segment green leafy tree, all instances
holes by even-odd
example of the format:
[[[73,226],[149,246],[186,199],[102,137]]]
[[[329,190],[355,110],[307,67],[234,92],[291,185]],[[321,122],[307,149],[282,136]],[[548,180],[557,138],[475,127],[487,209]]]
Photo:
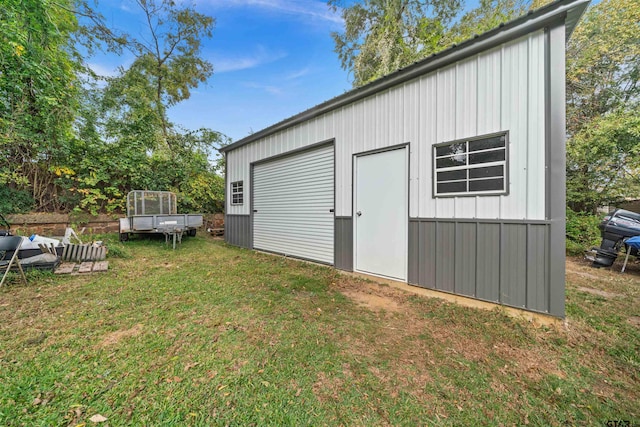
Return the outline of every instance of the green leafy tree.
[[[72,136],[74,118],[77,107],[78,73],[81,69],[71,38],[77,27],[76,17],[65,9],[56,7],[48,0],[5,0],[0,8],[0,183],[22,194],[25,190],[30,193],[36,210],[55,210],[61,207],[57,202],[54,171],[66,154],[66,148]],[[71,7],[70,1],[60,0],[61,4]]]
[[[497,27],[501,24],[512,20],[525,13],[528,9],[537,8],[537,5],[532,5],[526,0],[480,0],[478,6],[463,15],[459,21],[451,29],[451,38],[457,43],[470,39],[475,35],[483,33]]]
[[[341,33],[332,33],[335,43],[335,49],[342,63],[342,67],[353,74],[354,86],[360,86],[414,62],[420,58],[442,49],[447,45],[446,30],[462,6],[459,0],[366,0],[346,6],[342,0],[330,0],[328,4],[336,10],[340,7],[345,23],[345,31]]]
[[[121,160],[116,164],[109,163],[109,169],[102,174],[99,182],[103,187],[103,199],[85,198],[78,204],[83,208],[83,201],[102,210],[105,208],[95,205],[108,200],[107,190],[115,194],[125,193],[131,189],[170,190],[178,192],[181,205],[184,209],[206,211],[219,209],[225,194],[212,190],[220,186],[214,184],[221,179],[216,170],[212,150],[224,142],[226,136],[204,128],[196,132],[185,131],[171,123],[167,117],[167,109],[190,97],[190,91],[209,78],[213,71],[212,65],[200,56],[201,40],[212,35],[213,19],[197,12],[190,6],[180,7],[173,1],[138,0],[137,4],[143,12],[148,27],[145,37],[134,38],[129,35],[118,35],[118,44],[136,55],[134,63],[127,69],[121,68],[118,77],[107,79],[107,86],[100,95],[100,114],[102,121],[96,124],[107,144],[101,155],[107,159],[121,153]],[[93,184],[90,174],[88,184]],[[211,181],[206,189],[206,180]]]
[[[329,5],[335,10],[340,9],[345,22],[345,30],[341,33],[334,32],[335,49],[342,63],[342,67],[352,73],[354,86],[360,86],[413,63],[468,38],[477,33],[481,33],[523,13],[528,5],[525,1],[515,0],[481,0],[478,7],[463,14],[463,3],[459,0],[364,0],[354,3],[337,0],[329,0]]]
[[[184,131],[167,120],[167,109],[190,97],[190,91],[206,80],[212,74],[212,65],[200,56],[201,39],[210,37],[214,22],[212,18],[199,13],[191,6],[180,6],[172,1],[140,0],[136,2],[143,14],[147,27],[139,37],[117,32],[104,25],[102,18],[84,3],[80,12],[86,33],[96,35],[85,38],[92,43],[104,42],[111,52],[127,49],[137,57],[129,68],[121,68],[118,77],[103,79],[107,82],[105,89],[97,86],[88,89],[76,124],[79,137],[69,158],[68,173],[61,175],[58,181],[66,190],[65,197],[71,207],[93,213],[123,210],[124,197],[131,189],[171,190],[179,193],[179,201],[185,209],[206,211],[218,208],[224,197],[223,193],[213,191],[219,178],[210,151],[227,137],[207,129],[194,132]],[[210,188],[204,189],[203,182],[210,180]]]
[[[576,211],[594,212],[598,206],[630,198],[635,199],[640,197],[640,0],[604,0],[590,7],[569,41],[567,56],[567,126],[570,137],[567,144],[567,193],[569,205]]]
[[[169,0],[137,0],[148,28],[139,38],[109,28],[86,0],[6,0],[0,8],[0,180],[3,198],[12,201],[2,205],[2,211],[47,210],[83,210],[94,214],[122,210],[125,194],[132,189],[168,189],[178,192],[182,204],[186,209],[206,211],[220,209],[224,187],[212,150],[227,141],[223,134],[204,129],[194,132],[184,131],[167,120],[167,109],[190,97],[190,91],[209,78],[213,66],[201,57],[201,40],[212,36],[213,18],[196,12],[194,7]],[[119,77],[108,79],[105,89],[84,65],[86,58],[80,54],[80,48],[90,53],[104,47],[115,53],[127,48],[137,57],[131,67],[121,69]]]
[[[215,19],[196,11],[194,7],[189,5],[181,7],[173,0],[135,0],[144,15],[147,26],[145,37],[134,38],[130,36],[121,37],[124,46],[136,56],[134,63],[127,69],[122,71],[120,79],[124,80],[125,85],[134,87],[142,97],[140,102],[147,102],[147,108],[154,111],[164,143],[170,144],[171,124],[167,117],[167,109],[190,97],[190,90],[205,82],[213,73],[213,65],[201,56],[202,38],[211,38]]]

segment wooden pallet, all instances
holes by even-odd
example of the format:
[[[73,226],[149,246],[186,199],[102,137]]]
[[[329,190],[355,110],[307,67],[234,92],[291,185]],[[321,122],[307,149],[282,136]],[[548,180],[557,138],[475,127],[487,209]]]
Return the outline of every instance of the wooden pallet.
[[[224,236],[224,228],[208,228],[207,231],[213,236]]]
[[[69,244],[64,247],[62,258],[63,261],[77,261],[81,262],[88,261],[100,261],[105,260],[107,248],[104,246],[94,246],[91,244],[77,245],[79,244]]]
[[[59,265],[54,272],[54,274],[69,274],[73,275],[107,271],[108,269],[108,261],[100,261],[94,262],[90,261],[86,261],[81,263],[65,262]]]

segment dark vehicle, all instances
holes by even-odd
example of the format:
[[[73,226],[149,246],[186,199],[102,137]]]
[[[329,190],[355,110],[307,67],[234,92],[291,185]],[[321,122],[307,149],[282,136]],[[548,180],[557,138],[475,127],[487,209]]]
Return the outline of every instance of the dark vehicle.
[[[612,249],[618,251],[621,247],[624,239],[635,236],[640,235],[640,214],[620,209],[618,209],[605,216],[599,226],[603,239],[600,247],[603,249]]]
[[[611,266],[617,257],[619,251],[622,247],[625,239],[635,236],[640,235],[640,214],[622,209],[616,209],[605,216],[598,227],[601,231],[602,240],[600,248],[594,248],[596,253],[594,261],[594,266]],[[638,250],[634,248],[627,248],[632,256],[638,256]]]

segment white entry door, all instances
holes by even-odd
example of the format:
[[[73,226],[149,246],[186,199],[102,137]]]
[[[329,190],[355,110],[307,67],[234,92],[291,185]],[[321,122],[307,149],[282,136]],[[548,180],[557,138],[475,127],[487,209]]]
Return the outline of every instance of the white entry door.
[[[355,271],[383,276],[404,281],[407,281],[408,223],[408,161],[407,148],[396,149],[355,157],[355,190],[354,201]]]

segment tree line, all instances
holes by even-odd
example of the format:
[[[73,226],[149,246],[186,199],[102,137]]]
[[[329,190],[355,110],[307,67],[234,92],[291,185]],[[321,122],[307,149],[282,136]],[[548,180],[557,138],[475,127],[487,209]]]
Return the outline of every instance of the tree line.
[[[86,0],[4,0],[0,13],[0,212],[81,210],[92,213],[121,211],[126,193],[133,189],[177,191],[181,210],[208,212],[223,210],[224,186],[221,163],[214,160],[214,150],[231,141],[222,133],[209,129],[187,130],[169,120],[166,110],[190,97],[190,91],[207,81],[213,73],[213,65],[201,56],[201,43],[211,37],[216,20],[195,10],[192,4],[167,0],[133,0],[147,21],[145,36],[137,37],[111,29]],[[567,198],[569,207],[576,212],[595,212],[598,207],[640,197],[640,0],[603,0],[590,6],[567,44]],[[328,0],[328,6],[341,13],[345,23],[344,30],[332,34],[342,67],[350,72],[356,88],[544,5],[548,0],[481,0],[474,9],[459,0]],[[97,49],[118,54],[126,50],[135,58],[129,67],[120,67],[114,77],[99,77],[87,65],[87,60]]]
[[[219,163],[213,160],[214,150],[229,140],[224,134],[210,129],[186,130],[168,120],[167,109],[190,97],[190,92],[212,75],[213,65],[201,56],[201,41],[211,37],[215,22],[213,18],[197,12],[192,5],[166,0],[136,0],[135,4],[143,15],[147,26],[143,36],[135,37],[108,27],[101,15],[85,0],[4,0],[0,13],[0,212],[81,210],[92,213],[122,211],[126,194],[131,189],[170,190],[178,192],[180,208],[189,211],[211,212],[223,209],[224,185]],[[126,50],[133,55],[133,63],[127,67],[121,66],[114,77],[98,77],[87,64],[87,59],[97,50],[119,54]]]

